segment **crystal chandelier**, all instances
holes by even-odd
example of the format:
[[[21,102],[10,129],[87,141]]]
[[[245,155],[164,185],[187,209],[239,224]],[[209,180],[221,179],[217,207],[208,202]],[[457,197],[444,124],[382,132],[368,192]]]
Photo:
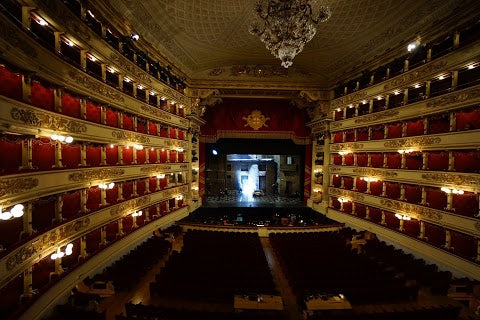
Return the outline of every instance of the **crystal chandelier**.
[[[251,34],[259,36],[261,41],[265,43],[266,48],[276,57],[282,61],[282,66],[287,68],[293,64],[294,57],[302,51],[305,44],[311,40],[316,33],[315,25],[321,22],[324,22],[330,18],[331,13],[328,7],[321,6],[316,10],[312,7],[311,0],[258,0],[254,9],[257,16],[261,19],[261,23],[255,22],[251,24],[249,31]]]

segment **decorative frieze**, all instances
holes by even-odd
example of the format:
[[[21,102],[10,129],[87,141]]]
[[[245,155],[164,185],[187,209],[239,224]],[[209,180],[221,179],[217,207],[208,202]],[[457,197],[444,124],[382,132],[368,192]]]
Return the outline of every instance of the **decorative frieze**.
[[[464,185],[472,186],[476,186],[480,185],[480,175],[470,174],[466,174],[444,173],[440,173],[434,172],[436,173],[424,173],[421,175],[422,179],[429,181],[435,181],[437,182],[459,186],[466,186]]]
[[[32,178],[27,178],[4,179],[0,180],[0,197],[7,196],[28,191],[38,186],[39,182],[38,178]]]
[[[480,98],[480,87],[476,87],[469,89],[461,91],[462,92],[448,94],[440,97],[429,100],[426,104],[426,108],[436,108],[459,103]]]
[[[389,110],[381,112],[365,115],[360,117],[354,121],[355,123],[360,124],[377,121],[392,118],[398,115],[399,114],[399,110]]]
[[[38,54],[35,48],[21,38],[22,32],[19,32],[19,30],[11,25],[6,20],[0,19],[0,37],[8,44],[2,50],[8,51],[12,47],[20,49],[24,54],[33,59],[37,58]]]
[[[421,219],[423,217],[428,219],[437,221],[442,220],[443,216],[441,212],[437,210],[404,202],[394,200],[386,199],[381,199],[380,203],[383,207],[393,211],[396,213],[404,213],[410,216],[413,214],[417,216]]]
[[[141,134],[133,132],[125,131],[113,130],[112,133],[112,137],[117,139],[122,140],[128,141],[136,143],[147,144],[150,142],[150,138],[148,136]]]
[[[347,96],[336,99],[331,102],[331,107],[332,109],[338,106],[340,106],[345,105],[364,98],[367,97],[368,93],[366,90],[362,91],[356,92]]]
[[[118,205],[111,208],[109,212],[110,212],[110,216],[122,216],[126,214],[130,213],[141,207],[145,207],[151,203],[151,196],[142,196],[144,197],[134,199],[121,203]],[[164,196],[168,196],[165,193],[164,191]]]
[[[413,138],[406,138],[387,141],[384,144],[385,147],[390,148],[417,147],[422,146],[427,146],[441,143],[441,141],[442,141],[440,137],[415,137]]]
[[[354,149],[361,149],[364,147],[363,143],[360,143],[355,142],[351,143],[346,143],[334,144],[330,145],[330,150],[333,151],[347,150]]]
[[[447,64],[447,59],[443,58],[445,59],[440,59],[427,64],[425,66],[417,68],[414,71],[408,72],[385,83],[383,89],[388,90],[394,89],[411,84],[412,83],[423,79],[429,76],[433,73],[439,71],[443,71]]]
[[[87,89],[103,96],[110,99],[120,102],[124,102],[124,98],[121,93],[117,90],[105,85],[98,81],[88,76],[83,74],[78,71],[71,70],[68,74],[69,74],[70,78],[78,84],[81,85]]]
[[[352,200],[364,201],[365,199],[364,195],[363,194],[348,190],[339,189],[335,188],[329,188],[329,195],[332,196],[341,197],[345,197]]]
[[[79,134],[87,132],[87,126],[80,122],[62,117],[57,117],[40,111],[36,111],[12,107],[10,114],[13,120],[21,121],[25,124],[47,129],[70,132],[71,133],[77,133]]]
[[[110,58],[115,62],[116,66],[121,68],[122,69],[127,71],[140,80],[144,83],[151,84],[152,82],[150,78],[144,71],[140,69],[131,62],[122,56],[113,52],[110,53]]]
[[[353,169],[354,173],[362,176],[366,176],[384,178],[393,178],[397,176],[397,173],[393,171],[387,170],[382,170],[370,168],[361,167],[357,167]]]
[[[73,173],[68,176],[69,181],[84,181],[101,180],[117,178],[125,173],[125,170],[120,168],[102,168],[100,169],[94,169],[85,171],[81,171]]]

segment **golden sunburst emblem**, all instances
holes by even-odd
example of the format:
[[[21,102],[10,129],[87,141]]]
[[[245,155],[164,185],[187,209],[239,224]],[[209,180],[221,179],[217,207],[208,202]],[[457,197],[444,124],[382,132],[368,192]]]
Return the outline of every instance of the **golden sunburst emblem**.
[[[253,110],[250,115],[247,116],[249,117],[243,117],[242,119],[248,122],[244,125],[245,127],[249,126],[255,130],[257,130],[264,126],[267,127],[269,126],[265,123],[270,119],[269,117],[265,117],[259,110]]]

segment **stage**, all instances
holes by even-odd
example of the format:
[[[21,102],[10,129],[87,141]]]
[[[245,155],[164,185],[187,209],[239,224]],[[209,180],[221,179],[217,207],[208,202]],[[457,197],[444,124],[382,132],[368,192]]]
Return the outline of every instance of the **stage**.
[[[288,197],[271,194],[267,194],[255,197],[236,192],[230,192],[226,195],[206,196],[206,202],[202,205],[205,207],[215,208],[222,207],[236,207],[240,208],[251,207],[264,207],[276,208],[293,207],[297,208],[305,206],[300,197]]]

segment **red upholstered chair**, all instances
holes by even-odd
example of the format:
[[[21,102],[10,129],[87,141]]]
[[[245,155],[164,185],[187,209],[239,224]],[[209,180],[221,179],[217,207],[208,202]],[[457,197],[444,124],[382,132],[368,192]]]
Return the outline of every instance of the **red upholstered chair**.
[[[18,172],[19,168],[22,164],[22,149],[23,137],[14,135],[0,135],[0,149],[3,154],[9,154],[6,156],[0,157],[0,174],[10,174]]]
[[[423,135],[424,133],[424,123],[423,119],[418,119],[420,120],[408,121],[407,124],[407,129],[406,136],[414,136]]]
[[[355,137],[354,130],[347,130],[346,133],[346,137],[345,141],[347,142],[351,142],[355,141]]]
[[[429,117],[428,122],[428,132],[429,134],[433,134],[446,133],[450,131],[450,123],[449,114],[447,113],[448,114],[443,114],[436,116]]]
[[[132,151],[137,153],[137,164],[144,164],[146,159],[146,149],[141,149],[143,150],[134,150]]]
[[[370,182],[370,190],[371,194],[376,196],[380,196],[382,195],[383,187],[383,182],[381,181],[378,181],[374,182]]]
[[[341,165],[342,163],[342,156],[338,154],[334,154],[333,157],[333,164],[336,165]]]
[[[132,147],[125,147],[122,149],[123,159],[123,163],[124,165],[128,165],[132,164],[133,160],[133,154],[134,148]]]
[[[381,222],[382,218],[382,214],[380,209],[374,207],[370,207],[369,209],[369,213],[370,219],[371,221],[378,224]]]
[[[395,215],[394,213],[385,211],[385,220],[386,224],[389,229],[398,230],[400,225],[400,221],[399,220]]]
[[[419,204],[421,201],[421,195],[422,195],[420,187],[416,185],[404,185],[405,189],[405,200],[410,203],[417,204]]]
[[[128,115],[128,114],[123,113],[125,114],[122,114],[123,126],[122,128],[125,130],[128,130],[133,131],[133,117]]]
[[[356,188],[358,192],[360,192],[365,193],[367,189],[367,182],[357,177],[356,180]]]
[[[86,161],[87,165],[93,167],[100,166],[101,160],[101,147],[96,145],[87,145],[86,150]],[[109,148],[108,146],[107,149]]]
[[[401,167],[401,156],[399,153],[395,152],[396,153],[388,153],[387,158],[387,167],[390,169],[400,169]]]
[[[148,125],[148,134],[153,135],[157,135],[160,133],[158,132],[157,131],[157,126],[154,122],[150,121]]]
[[[441,210],[445,210],[447,205],[447,194],[439,189],[440,188],[434,188],[426,187],[426,201],[428,206],[435,209]]]
[[[101,192],[100,188],[96,187],[92,187],[87,190],[87,203],[86,205],[88,210],[92,211],[96,211],[100,207],[101,199]]]
[[[382,168],[383,166],[383,154],[381,153],[371,153],[371,166],[377,168]]]
[[[116,183],[115,186],[111,189],[106,190],[106,201],[109,205],[113,205],[117,203],[118,195],[118,186]]]
[[[80,145],[62,145],[62,151],[61,149],[62,157],[62,165],[67,168],[73,169],[78,167],[81,163],[81,149]]]
[[[420,152],[414,152],[406,154],[406,168],[410,170],[421,170],[423,167],[423,162],[422,153]]]
[[[473,151],[457,151],[453,153],[454,159],[454,165],[455,171],[461,172],[476,173],[480,172],[480,151],[477,150]]]
[[[344,155],[345,161],[345,165],[350,166],[352,166],[354,163],[354,157],[353,153],[349,153],[349,154]]]
[[[55,216],[55,211],[56,201],[55,196],[47,196],[49,197],[44,197],[37,200],[33,203],[32,210],[32,228],[38,232],[42,232],[47,229],[49,229],[52,225],[52,221]]]
[[[460,215],[472,217],[479,214],[479,198],[478,194],[473,193],[469,192],[465,192],[463,195],[453,194],[452,207],[455,213]]]
[[[400,184],[396,183],[386,182],[386,196],[391,199],[399,199],[400,197]]]
[[[379,140],[384,139],[384,134],[385,128],[382,124],[382,126],[375,126],[371,127],[371,140]]]
[[[344,183],[344,189],[351,190],[352,190],[353,186],[353,178],[351,177],[343,177]]]
[[[54,111],[54,89],[39,81],[32,81],[31,88],[31,104],[36,107],[46,110],[50,111]]]
[[[80,194],[79,190],[74,192],[66,193],[63,196],[62,217],[67,220],[70,220],[77,217],[79,215],[80,209]]]
[[[18,100],[22,100],[22,75],[19,73],[13,72],[8,69],[4,65],[0,65],[0,95],[6,96],[13,99]]]
[[[448,170],[449,157],[448,152],[438,152],[428,151],[427,154],[427,161],[428,165],[427,166],[428,170],[439,171],[444,171]]]
[[[336,143],[342,143],[343,141],[343,133],[341,132],[338,132],[334,133],[334,135],[333,142]]]
[[[363,128],[361,129],[357,129],[357,141],[367,141],[368,139],[368,130],[367,128]]]
[[[157,160],[157,154],[155,149],[152,150],[151,148],[147,151],[149,154],[149,163],[155,163]]]
[[[106,161],[107,165],[112,166],[113,166],[117,165],[118,161],[118,147],[114,145],[109,145],[111,146],[106,147]]]
[[[357,156],[357,166],[366,167],[368,163],[368,157],[366,153],[358,153]]]
[[[355,205],[355,213],[358,217],[363,218],[365,218],[366,214],[366,209],[365,205],[357,203]]]
[[[128,200],[132,198],[133,190],[133,183],[135,182],[129,181],[125,182],[123,182],[122,191],[123,198],[126,200]]]
[[[452,230],[450,231],[451,239],[451,246],[455,254],[467,259],[472,260],[476,259],[476,254],[477,248],[476,241],[474,237],[458,232]]]
[[[476,108],[477,109],[460,112],[459,111],[456,115],[456,131],[480,129],[480,109]]]
[[[105,116],[106,114],[106,125],[109,126],[114,127],[118,127],[118,112],[115,111],[108,107],[107,106]]]
[[[404,228],[403,233],[404,233],[409,236],[414,237],[418,237],[420,233],[420,223],[419,221],[415,219],[410,219],[412,220],[405,220],[404,223]]]
[[[86,118],[89,122],[90,121],[97,123],[101,123],[101,107],[95,103],[89,100],[87,100],[86,107]]]
[[[55,163],[55,142],[54,142],[47,138],[40,138],[38,139],[34,139],[32,143],[32,160],[33,166],[41,170],[51,170]]]
[[[335,210],[340,210],[340,203],[336,197],[332,197],[332,208],[337,209]]]
[[[80,98],[71,93],[64,91],[61,98],[62,104],[62,113],[69,116],[76,118],[80,118],[81,115]]]
[[[388,130],[387,139],[398,138],[402,137],[402,124],[389,124],[391,125],[387,125]]]
[[[136,183],[137,189],[137,193],[139,196],[143,196],[145,193],[145,180],[143,179],[139,180],[137,180]]]
[[[332,185],[337,188],[340,188],[341,184],[341,177],[338,175],[333,175],[332,180]]]
[[[445,245],[445,230],[441,227],[425,222],[424,221],[425,227],[425,236],[427,237],[426,241],[429,243],[438,247],[441,247]]]

